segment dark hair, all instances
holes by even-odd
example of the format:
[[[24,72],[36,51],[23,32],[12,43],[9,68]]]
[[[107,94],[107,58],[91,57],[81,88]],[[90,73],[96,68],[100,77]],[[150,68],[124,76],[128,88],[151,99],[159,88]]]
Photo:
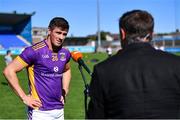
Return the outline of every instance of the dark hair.
[[[7,50],[6,54],[9,55],[7,54],[11,53],[11,50]]]
[[[154,20],[151,14],[146,11],[140,10],[131,10],[133,11],[129,11],[123,14],[119,21],[119,28],[121,28],[125,31],[126,35],[126,39],[125,37],[127,44],[128,44],[136,42],[141,42],[141,39],[146,37],[147,39],[152,40],[152,35],[154,27]]]
[[[49,24],[48,28],[52,30],[56,27],[61,28],[63,30],[69,30],[69,24],[67,20],[61,17],[56,17],[52,19]]]

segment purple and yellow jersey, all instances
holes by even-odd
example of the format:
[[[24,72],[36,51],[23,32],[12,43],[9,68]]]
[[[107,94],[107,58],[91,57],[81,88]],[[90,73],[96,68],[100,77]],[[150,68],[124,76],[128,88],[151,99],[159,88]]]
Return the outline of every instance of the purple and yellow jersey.
[[[42,107],[36,109],[43,110],[45,110],[60,109],[64,107],[60,99],[62,92],[62,76],[65,65],[65,64],[69,62],[71,56],[69,51],[67,49],[63,48],[57,53],[53,53],[48,47],[45,41],[46,40],[44,40],[30,47],[28,47],[15,59],[17,59],[25,66],[27,66],[28,75],[29,79],[30,93],[34,98],[39,99],[42,103]]]

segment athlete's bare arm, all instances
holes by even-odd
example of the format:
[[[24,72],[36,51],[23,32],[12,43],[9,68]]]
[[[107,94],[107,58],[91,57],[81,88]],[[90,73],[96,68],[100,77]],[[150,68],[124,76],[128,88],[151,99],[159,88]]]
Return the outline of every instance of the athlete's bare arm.
[[[20,71],[24,68],[27,66],[25,66],[16,59],[15,59],[4,69],[3,73],[9,84],[13,90],[20,98],[25,104],[33,108],[35,107],[39,107],[42,106],[40,101],[33,99],[30,95],[26,95],[24,91],[20,85],[19,82],[18,78],[16,73]]]
[[[66,96],[69,90],[69,86],[71,78],[71,74],[70,63],[68,62],[65,66],[64,72],[63,75],[62,83],[63,85],[63,89],[64,89],[66,94],[65,94]]]

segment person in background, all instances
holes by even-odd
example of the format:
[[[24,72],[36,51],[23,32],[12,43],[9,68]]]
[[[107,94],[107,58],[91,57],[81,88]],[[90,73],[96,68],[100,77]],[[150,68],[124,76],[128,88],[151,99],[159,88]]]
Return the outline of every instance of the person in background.
[[[112,49],[110,45],[109,45],[106,50],[106,51],[108,55],[108,57],[111,57],[112,55]]]
[[[63,43],[68,33],[69,27],[68,21],[61,17],[54,17],[50,22],[48,28],[48,35],[46,39],[32,46],[25,48],[25,50],[5,68],[3,73],[13,90],[20,98],[24,104],[28,106],[28,119],[39,120],[60,120],[64,119],[64,107],[65,97],[68,93],[69,89],[69,85],[71,77],[70,63],[69,63],[71,56],[69,50],[63,48]],[[29,82],[29,86],[30,90],[29,94],[26,94],[18,82],[19,80],[16,73],[20,71],[26,67],[27,69]]]
[[[7,50],[6,54],[4,58],[5,60],[6,66],[11,62],[12,62],[13,59],[12,56],[11,50]]]
[[[90,102],[89,102],[87,118],[90,119],[145,119],[175,119],[180,118],[180,62],[180,57],[170,53],[155,49],[150,43],[152,37],[154,26],[154,19],[151,14],[146,11],[142,10],[133,10],[127,12],[123,14],[119,21],[119,28],[122,47],[122,50],[113,56],[100,63],[96,64],[94,68],[90,85]]]

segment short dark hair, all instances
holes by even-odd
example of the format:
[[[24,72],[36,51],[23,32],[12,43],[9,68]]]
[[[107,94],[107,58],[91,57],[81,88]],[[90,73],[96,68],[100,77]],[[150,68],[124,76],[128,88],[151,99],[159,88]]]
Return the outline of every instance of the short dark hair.
[[[7,54],[11,53],[11,50],[7,50],[6,54],[9,55]]]
[[[69,30],[69,24],[67,20],[61,17],[54,17],[50,22],[48,28],[50,29],[54,29],[56,27],[61,28],[63,30]]]
[[[137,38],[142,38],[146,37],[150,40],[152,40],[152,35],[154,27],[154,20],[151,14],[146,11],[142,10],[131,10],[133,11],[129,11],[123,14],[119,21],[119,28],[121,28],[125,31],[126,35],[126,42],[130,43],[135,42],[139,42]]]

